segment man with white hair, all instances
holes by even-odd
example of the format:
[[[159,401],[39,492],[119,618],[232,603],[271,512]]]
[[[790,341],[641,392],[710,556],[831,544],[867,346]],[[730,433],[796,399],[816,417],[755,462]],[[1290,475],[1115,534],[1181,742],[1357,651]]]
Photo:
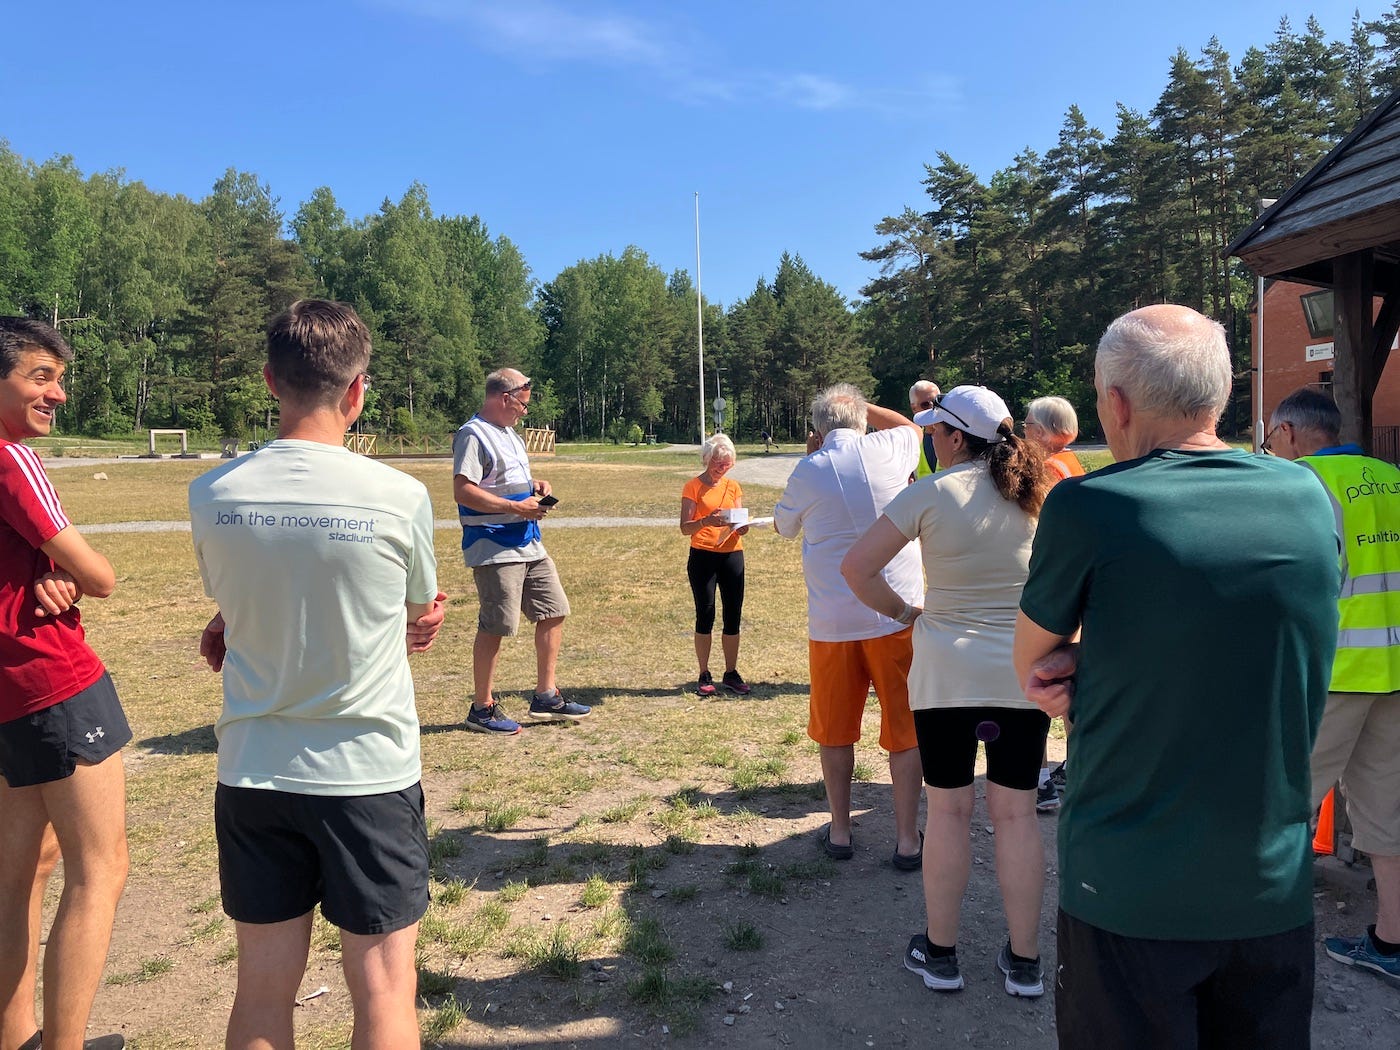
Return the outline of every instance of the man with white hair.
[[[922,769],[906,680],[912,660],[912,624],[923,599],[922,568],[917,545],[910,543],[892,559],[881,575],[905,601],[904,617],[896,620],[873,611],[856,598],[840,573],[841,562],[855,541],[880,518],[889,502],[905,488],[916,461],[920,428],[896,411],[869,404],[858,389],[849,384],[838,384],[820,392],[812,403],[812,425],[818,447],[796,465],[774,513],[774,530],[788,538],[803,534],[803,565],[808,594],[810,689],[809,736],[820,745],[821,766],[832,820],[821,833],[821,846],[832,859],[849,859],[855,855],[850,813],[855,741],[859,739],[863,711],[872,683],[881,707],[880,746],[889,753],[897,841],[891,862],[898,870],[919,870],[922,865],[922,845],[917,825]]]
[[[1214,429],[1232,388],[1232,363],[1222,327],[1185,306],[1157,305],[1128,313],[1109,326],[1096,353],[1097,412],[1117,464],[1055,485],[1043,507],[1017,624],[1014,660],[1029,697],[1051,716],[1073,715],[1068,762],[1075,771],[1060,808],[1056,1015],[1060,1047],[1307,1047],[1314,967],[1308,759],[1325,702],[1336,638],[1337,536],[1328,499],[1308,473],[1220,442]]]
[[[935,399],[941,394],[938,385],[927,380],[919,380],[911,386],[908,393],[911,417],[934,408]],[[936,459],[929,430],[925,430],[923,439],[920,446],[919,462],[915,474],[915,480],[933,473],[935,469]]]

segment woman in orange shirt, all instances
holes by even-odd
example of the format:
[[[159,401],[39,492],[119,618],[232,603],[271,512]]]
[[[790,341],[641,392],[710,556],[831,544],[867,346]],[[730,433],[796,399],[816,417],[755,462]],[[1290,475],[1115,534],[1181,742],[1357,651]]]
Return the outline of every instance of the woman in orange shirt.
[[[715,434],[704,443],[701,451],[702,473],[685,484],[681,499],[680,532],[691,539],[687,571],[696,606],[694,643],[699,669],[698,694],[709,697],[717,691],[709,667],[716,607],[715,596],[717,585],[723,605],[721,644],[726,668],[721,680],[724,687],[737,694],[745,695],[751,690],[737,670],[744,585],[744,563],[741,539],[748,527],[731,528],[729,510],[743,507],[740,485],[726,476],[736,458],[733,444],[725,434]]]
[[[1035,399],[1028,404],[1024,423],[1026,437],[1040,444],[1046,451],[1046,467],[1051,486],[1069,477],[1084,475],[1085,471],[1075,453],[1067,448],[1078,435],[1077,415],[1069,401],[1060,397],[1049,396]]]

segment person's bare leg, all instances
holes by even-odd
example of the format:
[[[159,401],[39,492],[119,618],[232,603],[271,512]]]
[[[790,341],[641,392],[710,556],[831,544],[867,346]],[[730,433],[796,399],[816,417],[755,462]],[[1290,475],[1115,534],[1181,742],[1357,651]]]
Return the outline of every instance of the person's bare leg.
[[[30,1038],[39,1027],[35,1012],[41,909],[46,884],[60,853],[37,787],[11,789],[0,777],[0,1047],[17,1047]]]
[[[727,672],[737,670],[737,663],[740,646],[741,634],[721,634],[721,643]]]
[[[961,902],[970,876],[971,861],[970,826],[974,797],[972,785],[956,789],[927,788],[928,806],[925,852],[922,868],[927,915],[927,935],[932,943],[946,947],[956,945]]]
[[[399,1050],[420,1045],[415,1001],[417,981],[415,958],[417,923],[411,927],[388,934],[365,936],[341,932],[342,962],[354,1010],[353,1050]]]
[[[995,849],[997,872],[1007,923],[1012,953],[1032,959],[1038,955],[1038,936],[1044,886],[1044,852],[1039,823],[1035,814],[1035,790],[1015,790],[988,781],[987,788],[988,811],[995,831]]]
[[[699,672],[703,673],[708,670],[712,646],[712,634],[701,634],[697,632],[694,635],[694,645]]]
[[[849,845],[851,841],[851,820],[850,813],[851,785],[854,768],[854,744],[834,747],[820,746],[821,767],[831,816],[830,842],[837,846]]]
[[[305,971],[308,955],[313,912],[292,919],[271,924],[235,923],[238,951],[236,995],[228,1023],[225,1044],[226,1050],[293,1050],[293,1014],[296,994]]]
[[[1400,943],[1400,857],[1370,854],[1377,890],[1377,910],[1376,933],[1380,938],[1392,943]]]
[[[64,858],[64,887],[49,935],[44,961],[44,1046],[49,1050],[81,1050],[90,1011],[107,955],[117,905],[124,888],[128,867],[125,819],[125,779],[120,752],[97,764],[80,763],[71,777],[38,786]]]
[[[902,751],[889,753],[889,760],[896,830],[896,850],[904,856],[916,856],[921,848],[919,839],[918,816],[919,803],[923,785],[923,772],[919,749],[915,747]]]
[[[473,669],[475,704],[478,709],[486,707],[494,702],[493,691],[493,681],[503,637],[477,629],[473,646]]]
[[[538,621],[535,630],[535,644],[537,663],[537,679],[535,691],[543,695],[551,694],[556,689],[556,668],[562,640],[562,626],[565,618],[561,616]]]

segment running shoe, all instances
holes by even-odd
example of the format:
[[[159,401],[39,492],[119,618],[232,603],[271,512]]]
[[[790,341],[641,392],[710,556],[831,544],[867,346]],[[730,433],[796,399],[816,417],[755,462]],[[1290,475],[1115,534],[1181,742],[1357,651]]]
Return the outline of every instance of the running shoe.
[[[1346,965],[1359,967],[1376,973],[1391,983],[1400,985],[1400,955],[1385,955],[1378,950],[1372,939],[1373,926],[1360,937],[1325,938],[1325,949],[1329,957]]]
[[[934,957],[926,934],[920,933],[911,938],[904,959],[905,968],[921,976],[926,987],[938,991],[955,991],[964,988],[964,981],[959,969],[956,954]]]
[[[519,734],[522,730],[520,724],[506,717],[500,709],[499,703],[495,702],[483,708],[478,708],[474,705],[470,707],[465,723],[466,728],[471,731],[502,736]]]
[[[997,958],[997,967],[1005,977],[1005,989],[1008,994],[1013,996],[1034,998],[1043,995],[1044,990],[1042,965],[1038,956],[1033,960],[1013,958],[1008,941],[1001,950]]]
[[[700,673],[698,681],[697,694],[703,697],[713,696],[716,692],[716,688],[710,671],[706,670]]]
[[[751,687],[746,683],[737,670],[729,670],[722,675],[722,683],[725,688],[739,695],[748,695]]]
[[[589,715],[592,708],[588,706],[568,701],[557,688],[548,694],[533,693],[528,713],[530,718],[541,721],[554,721],[563,720],[578,721]]]

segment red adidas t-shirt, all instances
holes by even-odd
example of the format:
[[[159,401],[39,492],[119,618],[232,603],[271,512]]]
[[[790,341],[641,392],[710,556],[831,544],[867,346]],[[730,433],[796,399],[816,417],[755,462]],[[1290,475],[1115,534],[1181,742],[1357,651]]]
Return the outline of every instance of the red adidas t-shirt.
[[[58,617],[37,617],[33,583],[38,576],[54,569],[54,563],[39,548],[70,524],[36,453],[22,444],[0,439],[0,724],[63,702],[95,683],[105,670],[100,660],[86,642],[76,606]]]

